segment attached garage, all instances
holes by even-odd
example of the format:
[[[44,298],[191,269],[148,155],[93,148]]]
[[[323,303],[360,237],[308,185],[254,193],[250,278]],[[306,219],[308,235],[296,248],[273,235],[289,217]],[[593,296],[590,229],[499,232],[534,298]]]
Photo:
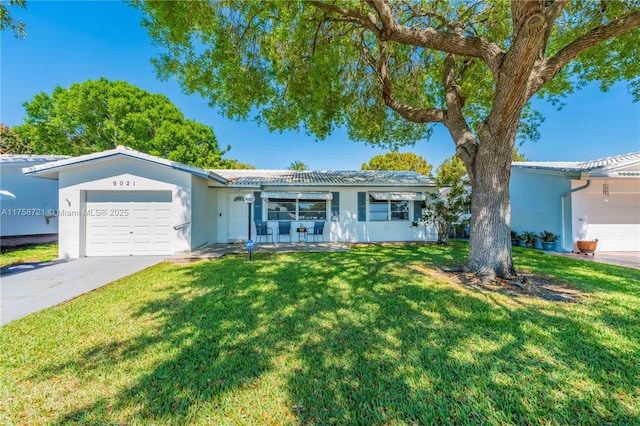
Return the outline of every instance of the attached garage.
[[[617,251],[626,252],[640,252],[640,151],[628,154],[581,162],[519,162],[512,165],[511,195],[512,205],[512,229],[518,232],[527,231],[539,232],[547,230],[560,236],[556,249],[577,252],[577,241],[598,239],[597,252]]]
[[[600,192],[587,192],[587,203],[586,220],[587,226],[586,239],[598,239],[598,251],[640,251],[640,186],[636,183],[634,188],[633,181],[610,181],[606,182],[607,196]],[[599,182],[599,188],[596,183],[596,189],[601,189],[603,184]]]
[[[86,196],[86,256],[158,255],[173,254],[172,244],[172,195],[170,191],[87,191]]]
[[[187,251],[211,242],[215,242],[215,232],[208,232],[208,223],[215,208],[215,197],[212,188],[222,187],[226,180],[212,172],[146,154],[124,147],[118,147],[112,150],[76,157],[23,169],[24,174],[58,181],[59,258],[75,258],[89,256],[124,256],[169,255],[181,251]]]

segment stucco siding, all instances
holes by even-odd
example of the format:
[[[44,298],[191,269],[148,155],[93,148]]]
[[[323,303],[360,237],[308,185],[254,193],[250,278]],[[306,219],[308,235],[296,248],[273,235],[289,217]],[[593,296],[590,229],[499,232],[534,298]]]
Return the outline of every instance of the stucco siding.
[[[191,230],[192,233],[191,240],[192,249],[215,242],[216,226],[215,203],[215,188],[208,188],[208,184],[206,180],[196,176],[192,176],[192,197]]]
[[[85,256],[86,228],[86,215],[91,213],[86,210],[87,191],[114,191],[118,192],[135,191],[171,191],[171,222],[173,226],[171,230],[171,247],[177,251],[191,249],[191,175],[182,171],[169,170],[165,167],[132,159],[116,158],[97,162],[61,171],[59,175],[59,228],[60,232],[59,243],[59,257],[64,258],[75,258]]]
[[[358,192],[368,192],[373,188],[361,187],[348,188],[340,187],[316,187],[310,188],[302,187],[287,187],[284,191],[297,192],[338,192],[340,197],[339,204],[339,216],[337,221],[331,217],[332,202],[327,200],[327,218],[324,233],[324,240],[334,242],[378,242],[391,241],[433,241],[435,237],[435,231],[432,226],[425,227],[422,223],[419,227],[411,227],[414,215],[414,204],[410,201],[409,219],[396,221],[369,221],[369,203],[367,199],[367,221],[358,222]],[[235,197],[241,197],[254,190],[218,190],[218,213],[223,220],[219,220],[217,225],[218,233],[218,242],[224,243],[230,240],[245,239],[247,226],[248,215],[241,205],[233,206]],[[268,226],[273,230],[274,237],[277,241],[277,221],[267,220],[267,208],[265,203],[262,210],[262,217],[258,218],[252,217],[252,221],[261,220],[266,221]],[[307,227],[313,226],[313,221],[292,221],[292,241],[297,241],[297,235],[294,228],[300,225]],[[416,188],[395,188],[375,188],[375,192],[386,191],[415,192]],[[229,227],[238,227],[241,232],[230,232]],[[255,227],[252,222],[252,235],[255,236]],[[234,211],[237,211],[236,217],[230,218]],[[236,235],[240,238],[229,238]]]
[[[4,237],[11,236],[46,234],[58,234],[58,221],[54,214],[58,207],[58,182],[54,180],[38,178],[24,175],[21,168],[43,163],[47,161],[27,161],[8,164],[4,162],[0,163],[0,188],[15,195],[16,199],[4,199],[0,200],[1,215],[0,220],[0,236]]]
[[[559,236],[563,231],[562,214],[562,195],[571,189],[571,180],[565,178],[564,174],[517,169],[513,167],[510,184],[511,210],[511,229],[519,233],[526,231],[538,233],[547,230]],[[556,249],[560,249],[560,241],[556,245]]]

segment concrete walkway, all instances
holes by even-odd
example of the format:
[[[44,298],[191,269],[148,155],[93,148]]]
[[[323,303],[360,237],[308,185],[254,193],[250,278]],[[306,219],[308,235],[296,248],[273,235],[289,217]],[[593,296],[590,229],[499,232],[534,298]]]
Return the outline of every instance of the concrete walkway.
[[[570,257],[576,259],[614,265],[623,266],[631,268],[640,269],[640,252],[596,252],[595,255],[590,255],[571,253],[560,253],[554,252],[553,254],[565,257]]]
[[[29,263],[3,269],[0,279],[0,326],[33,313],[54,306],[163,261],[166,256],[128,256],[126,257],[94,257],[38,263]]]
[[[253,254],[260,253],[286,253],[309,252],[345,252],[350,250],[349,244],[345,243],[320,242],[316,243],[296,242],[290,243],[268,243],[256,244],[252,252]],[[204,260],[211,260],[218,259],[227,254],[249,254],[243,242],[235,244],[215,244],[191,251],[179,252],[164,260],[174,263],[187,263]]]

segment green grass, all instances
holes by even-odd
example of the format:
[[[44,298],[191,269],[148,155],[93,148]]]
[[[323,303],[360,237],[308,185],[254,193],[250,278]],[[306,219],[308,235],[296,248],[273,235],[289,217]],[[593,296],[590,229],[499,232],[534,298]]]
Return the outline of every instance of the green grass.
[[[428,265],[456,265],[465,255],[467,245],[456,241],[450,246],[365,246],[348,253],[256,255],[251,263],[241,256],[187,266],[160,264],[63,305],[13,322],[0,329],[1,424],[239,424],[243,425],[286,424],[640,424],[640,271],[557,257],[536,250],[514,249],[517,267],[545,274],[575,285],[587,294],[582,303],[560,303],[477,290],[433,277],[428,271]]]
[[[45,244],[25,246],[10,248],[0,254],[0,267],[4,267],[27,262],[44,262],[53,260],[58,257],[58,246],[55,242],[50,244]]]

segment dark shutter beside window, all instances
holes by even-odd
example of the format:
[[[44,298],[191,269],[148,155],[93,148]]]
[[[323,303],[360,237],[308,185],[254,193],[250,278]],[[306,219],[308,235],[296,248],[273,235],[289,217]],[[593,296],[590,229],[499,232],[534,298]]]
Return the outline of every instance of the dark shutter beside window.
[[[262,216],[263,202],[261,196],[261,192],[254,192],[255,201],[254,204],[254,215],[253,220],[256,221],[263,221]]]
[[[338,192],[332,192],[331,211],[331,220],[335,222],[339,222],[340,208],[339,206],[340,202],[340,193]]]
[[[358,202],[357,206],[358,214],[358,221],[361,222],[365,222],[366,220],[366,192],[358,192],[357,197]]]

